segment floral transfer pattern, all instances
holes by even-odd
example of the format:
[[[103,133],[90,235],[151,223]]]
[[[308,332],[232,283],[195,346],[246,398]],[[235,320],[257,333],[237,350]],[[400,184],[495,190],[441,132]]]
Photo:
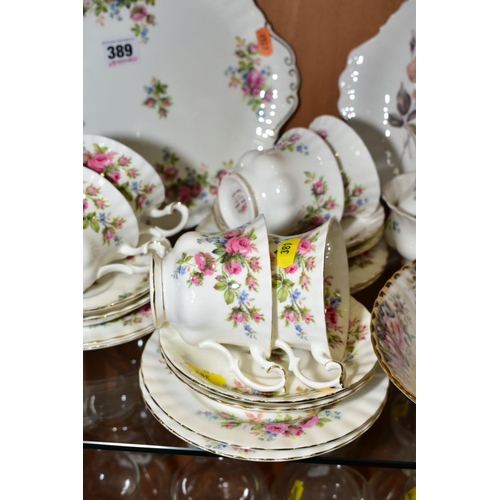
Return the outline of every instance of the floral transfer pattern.
[[[389,368],[397,377],[402,382],[409,385],[414,384],[415,372],[415,362],[416,340],[414,319],[410,303],[415,300],[416,282],[416,266],[409,266],[397,277],[389,287],[379,304],[375,324],[375,336],[376,346]],[[403,284],[395,286],[396,281]]]
[[[172,97],[167,93],[168,85],[153,77],[149,86],[145,84],[144,89],[147,95],[146,99],[144,100],[142,104],[147,107],[155,110],[160,118],[166,118],[168,114],[169,109],[172,105]]]
[[[277,142],[275,148],[281,151],[297,152],[305,155],[309,155],[309,150],[308,146],[299,142],[301,138],[301,134],[296,132],[292,134],[288,137]]]
[[[357,268],[364,269],[374,263],[374,255],[372,249],[369,249],[356,256],[352,257],[348,260],[349,269],[353,269]]]
[[[83,229],[90,229],[97,233],[101,233],[103,245],[111,246],[111,241],[118,247],[122,242],[122,238],[118,233],[122,228],[126,221],[123,217],[115,216],[105,212],[105,208],[109,207],[109,201],[101,196],[101,188],[90,183],[83,191]],[[88,211],[92,203],[95,211]]]
[[[244,226],[229,231],[221,235],[207,235],[197,240],[198,244],[206,243],[213,244],[212,252],[199,252],[193,255],[188,255],[184,252],[178,260],[173,279],[179,279],[185,275],[188,286],[203,286],[206,276],[214,276],[216,282],[214,286],[215,290],[222,293],[224,301],[228,306],[232,306],[225,320],[231,322],[234,328],[242,327],[245,335],[252,339],[256,339],[256,332],[251,325],[266,320],[260,309],[253,304],[259,287],[257,275],[262,269],[257,247],[254,241],[257,237],[253,227]]]
[[[132,159],[124,155],[120,155],[116,152],[112,151],[107,147],[93,144],[93,151],[89,150],[84,147],[83,156],[83,165],[102,175],[114,185],[133,206],[136,211],[140,212],[151,204],[148,197],[157,186],[153,183],[148,183],[144,182],[140,179],[141,171],[132,165]]]
[[[220,422],[221,428],[231,430],[237,428],[241,428],[247,430],[261,441],[271,442],[280,436],[295,439],[307,434],[308,429],[316,427],[322,427],[333,420],[341,420],[341,412],[334,409],[335,404],[330,407],[317,412],[312,411],[313,414],[303,419],[294,421],[291,416],[277,414],[275,419],[263,419],[263,414],[254,414],[250,412],[247,413],[247,419],[242,419],[224,412],[198,411],[195,413],[208,419]]]
[[[165,198],[168,203],[175,201],[179,201],[189,208],[212,197],[217,195],[219,185],[221,178],[233,169],[233,159],[223,163],[222,166],[212,177],[209,172],[208,167],[205,163],[198,169],[180,165],[180,158],[168,148],[164,148],[162,160],[154,164],[155,169],[162,179],[165,189]]]
[[[325,315],[328,343],[334,349],[343,345],[342,335],[343,331],[343,327],[339,323],[339,318],[343,318],[343,312],[340,308],[342,301],[342,297],[339,289],[334,290],[331,288],[333,276],[328,276],[324,278],[324,297]]]
[[[102,328],[115,327],[118,323],[122,327],[130,326],[135,325],[139,325],[151,322],[151,306],[149,302],[133,312],[125,316],[118,318],[114,320],[99,324],[87,326],[86,328]]]
[[[234,88],[240,88],[243,94],[243,98],[253,111],[260,112],[259,108],[264,103],[269,103],[273,98],[273,90],[266,81],[272,74],[270,66],[261,66],[261,57],[259,57],[258,46],[254,41],[249,43],[243,38],[236,36],[236,49],[235,53],[238,62],[236,67],[229,66],[224,74],[229,78],[229,87]]]
[[[149,40],[148,36],[150,27],[156,26],[155,16],[147,9],[155,5],[155,0],[84,0],[83,5],[83,16],[92,14],[96,17],[96,21],[99,25],[104,26],[106,15],[111,19],[119,21],[123,21],[122,8],[128,9],[128,16],[133,23],[131,30],[141,43],[147,43]]]
[[[410,60],[405,69],[410,84],[414,88],[409,92],[402,82],[396,97],[396,103],[397,111],[389,113],[388,121],[391,126],[398,128],[406,128],[408,132],[401,155],[402,158],[409,147],[409,142],[416,133],[416,68],[416,40],[415,33],[412,33],[409,44],[410,54]]]
[[[314,244],[318,240],[319,231],[307,237],[302,238],[298,244],[293,263],[285,269],[277,266],[275,253],[270,253],[271,266],[274,271],[272,275],[272,286],[276,291],[277,300],[282,305],[277,317],[284,322],[285,327],[293,326],[295,333],[299,338],[307,341],[307,325],[315,323],[315,319],[306,303],[308,296],[306,292],[310,292],[311,277],[310,275],[316,266],[316,259],[315,254],[316,248]],[[275,243],[270,236],[270,243]]]

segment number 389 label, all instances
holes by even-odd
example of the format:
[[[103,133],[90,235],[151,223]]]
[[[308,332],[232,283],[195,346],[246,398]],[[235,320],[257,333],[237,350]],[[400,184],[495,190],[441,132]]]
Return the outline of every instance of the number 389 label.
[[[130,63],[137,62],[139,59],[139,54],[137,40],[133,37],[130,37],[122,39],[109,41],[103,41],[102,44],[104,55],[105,64],[109,67],[115,67]]]

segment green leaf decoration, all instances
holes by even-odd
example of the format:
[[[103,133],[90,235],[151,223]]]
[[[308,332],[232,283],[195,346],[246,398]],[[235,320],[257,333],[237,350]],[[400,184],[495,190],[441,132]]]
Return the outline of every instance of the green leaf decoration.
[[[289,295],[289,293],[287,289],[283,287],[278,290],[278,292],[277,297],[279,302],[283,302],[286,301]]]
[[[226,303],[228,305],[234,302],[236,295],[234,291],[230,289],[226,289],[224,293],[224,299]]]

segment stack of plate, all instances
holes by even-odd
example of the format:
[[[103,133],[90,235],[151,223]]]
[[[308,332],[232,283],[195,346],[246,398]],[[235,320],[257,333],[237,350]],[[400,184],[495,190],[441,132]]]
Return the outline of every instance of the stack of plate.
[[[204,349],[187,344],[173,327],[166,323],[148,340],[141,359],[140,384],[144,400],[157,420],[177,436],[197,447],[228,457],[260,461],[280,461],[310,457],[334,450],[354,440],[370,428],[380,414],[386,401],[389,379],[378,366],[377,358],[370,340],[370,312],[351,296],[348,341],[343,363],[346,369],[345,387],[341,389],[330,388],[318,390],[306,387],[289,372],[287,376],[287,386],[284,392],[264,393],[253,391],[237,380],[223,356],[216,352],[207,353]],[[277,372],[267,372],[253,361],[248,349],[229,345],[235,356],[241,359],[241,369],[249,376],[265,384],[271,384]],[[318,381],[327,380],[332,376],[312,359],[311,351],[296,349],[303,371],[308,377]],[[288,363],[285,353],[274,349],[272,359],[287,371]]]
[[[123,273],[110,273],[97,280],[92,286],[83,293],[83,350],[87,350],[108,347],[130,341],[152,332],[154,328],[152,322],[150,302],[149,271],[130,275]],[[139,266],[149,266],[150,255],[140,255],[126,260],[130,263]]]

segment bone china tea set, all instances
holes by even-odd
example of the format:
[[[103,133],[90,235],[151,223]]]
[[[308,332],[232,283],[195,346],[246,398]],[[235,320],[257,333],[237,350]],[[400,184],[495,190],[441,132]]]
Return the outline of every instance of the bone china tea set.
[[[362,71],[355,83],[343,74],[339,112],[343,119],[328,115],[317,116],[307,127],[294,127],[279,135],[279,128],[295,109],[297,73],[281,68],[283,60],[295,61],[290,48],[276,37],[274,51],[263,68],[254,56],[259,47],[242,37],[236,37],[237,65],[230,65],[225,74],[232,85],[222,93],[209,76],[204,83],[227,112],[228,123],[205,123],[203,119],[177,120],[163,73],[145,85],[127,64],[122,67],[121,83],[146,90],[141,110],[110,91],[117,73],[94,66],[91,47],[101,27],[85,24],[84,49],[89,61],[84,81],[86,123],[83,136],[83,351],[104,349],[148,336],[140,359],[139,387],[148,410],[163,427],[192,446],[226,457],[255,461],[296,460],[330,452],[355,440],[372,426],[385,407],[390,381],[415,404],[416,301],[416,177],[414,164],[407,160],[391,172],[372,151],[382,146],[358,131],[355,106],[370,79]],[[386,267],[391,250],[402,264],[381,290],[371,311],[351,295],[375,283]],[[151,29],[151,41],[144,39],[144,69],[149,69],[148,49],[167,50],[169,31]],[[196,84],[181,86],[182,75],[170,75],[178,104],[192,102]],[[240,84],[255,116],[251,121],[238,107],[234,89]],[[414,110],[404,131],[404,148],[415,144]],[[351,108],[343,106],[344,94],[352,85],[358,90]],[[236,3],[220,12],[209,12],[223,25]],[[183,2],[174,2],[178,16],[188,15]],[[211,43],[223,54],[226,46],[217,36]],[[400,24],[415,23],[402,10]],[[399,148],[399,135],[391,135],[391,148]],[[189,133],[188,122],[196,122],[198,134]],[[108,39],[119,36],[110,22]],[[126,129],[131,118],[142,130]],[[239,69],[251,63],[256,66],[243,75]],[[102,91],[111,97],[105,105],[99,96]],[[208,47],[197,47],[209,59]],[[190,71],[191,58],[186,56],[186,72]],[[201,56],[192,54],[193,64]]]

